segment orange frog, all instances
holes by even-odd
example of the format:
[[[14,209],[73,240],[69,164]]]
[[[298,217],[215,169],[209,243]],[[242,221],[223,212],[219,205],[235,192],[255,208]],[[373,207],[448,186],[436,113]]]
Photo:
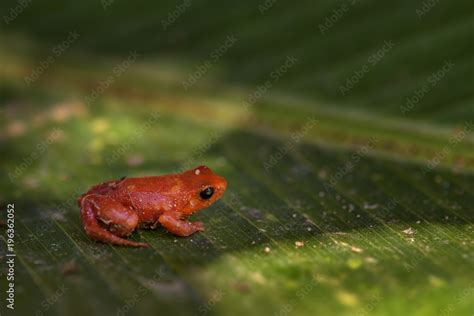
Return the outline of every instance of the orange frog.
[[[95,186],[79,197],[77,201],[81,211],[81,216],[86,233],[92,238],[99,241],[118,245],[135,246],[149,246],[145,243],[127,240],[122,238],[129,235],[137,228],[154,229],[160,224],[173,234],[180,236],[188,236],[198,231],[204,231],[203,222],[190,222],[185,218],[198,210],[208,207],[221,197],[227,186],[226,180],[222,177],[215,174],[207,166],[201,166],[182,173],[159,176],[135,178],[123,178],[119,180],[108,181]]]

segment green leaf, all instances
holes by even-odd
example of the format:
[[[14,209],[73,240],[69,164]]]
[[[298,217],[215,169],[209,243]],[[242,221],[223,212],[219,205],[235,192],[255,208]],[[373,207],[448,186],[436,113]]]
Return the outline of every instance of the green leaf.
[[[471,315],[474,308],[474,151],[471,61],[468,52],[472,27],[471,2],[441,2],[421,21],[415,14],[420,5],[407,0],[402,3],[359,2],[324,36],[316,28],[337,6],[331,1],[320,1],[316,11],[308,9],[306,4],[275,3],[266,14],[254,18],[259,4],[236,3],[231,13],[224,2],[205,12],[211,19],[203,19],[203,5],[193,4],[169,31],[150,28],[160,23],[155,13],[172,11],[176,4],[149,4],[137,12],[124,3],[115,3],[103,14],[99,3],[83,3],[47,17],[31,13],[45,5],[34,3],[0,34],[8,45],[0,48],[0,58],[5,61],[1,92],[6,104],[0,120],[3,176],[0,201],[15,204],[15,312],[6,310],[4,297],[7,286],[6,248],[1,247],[1,315],[11,315],[454,315]],[[129,239],[149,242],[151,248],[125,248],[94,242],[84,232],[75,199],[95,183],[124,176],[162,175],[203,164],[228,179],[228,190],[219,202],[193,215],[191,220],[205,222],[206,231],[182,239],[161,229],[135,231]],[[33,85],[25,86],[24,79],[64,36],[63,31],[77,27],[83,39],[45,71]],[[181,82],[231,33],[240,39],[193,87],[185,91]],[[383,42],[391,39],[397,43],[382,62],[372,69],[347,95],[340,95],[339,88]],[[446,59],[452,60],[456,66],[406,116],[399,109]],[[131,46],[143,56],[88,105],[85,99],[123,60]],[[291,53],[299,56],[299,63],[253,103],[248,100]],[[259,30],[270,30],[279,36],[263,36]],[[50,21],[37,28],[38,19]]]

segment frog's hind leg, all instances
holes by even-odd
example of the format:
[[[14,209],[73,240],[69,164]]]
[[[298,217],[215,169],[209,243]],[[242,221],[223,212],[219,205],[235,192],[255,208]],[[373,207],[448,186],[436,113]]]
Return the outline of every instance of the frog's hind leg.
[[[134,231],[138,223],[138,215],[132,210],[128,209],[119,203],[109,197],[95,194],[90,194],[83,197],[80,202],[81,212],[81,216],[86,233],[92,238],[98,241],[119,245],[132,246],[148,246],[148,244],[140,242],[135,242],[120,238],[128,235]]]

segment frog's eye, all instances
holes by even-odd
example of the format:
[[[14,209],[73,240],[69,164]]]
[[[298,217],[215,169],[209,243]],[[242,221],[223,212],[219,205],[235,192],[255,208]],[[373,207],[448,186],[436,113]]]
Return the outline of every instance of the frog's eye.
[[[211,198],[214,192],[214,188],[212,187],[208,187],[206,188],[200,192],[200,197],[207,200],[207,199]]]

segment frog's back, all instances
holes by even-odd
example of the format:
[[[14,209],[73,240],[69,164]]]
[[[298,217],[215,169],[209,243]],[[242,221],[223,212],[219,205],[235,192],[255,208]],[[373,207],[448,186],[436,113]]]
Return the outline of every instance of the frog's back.
[[[82,199],[86,196],[92,194],[102,195],[106,195],[111,191],[115,189],[120,182],[124,180],[124,178],[117,180],[110,180],[99,184],[92,187],[86,192],[81,195],[77,200],[78,205],[80,206]]]
[[[172,175],[156,176],[148,177],[130,178],[126,179],[120,183],[120,188],[127,188],[127,192],[152,192],[164,194],[170,194],[187,191],[187,187],[181,176],[177,174],[170,174]]]

